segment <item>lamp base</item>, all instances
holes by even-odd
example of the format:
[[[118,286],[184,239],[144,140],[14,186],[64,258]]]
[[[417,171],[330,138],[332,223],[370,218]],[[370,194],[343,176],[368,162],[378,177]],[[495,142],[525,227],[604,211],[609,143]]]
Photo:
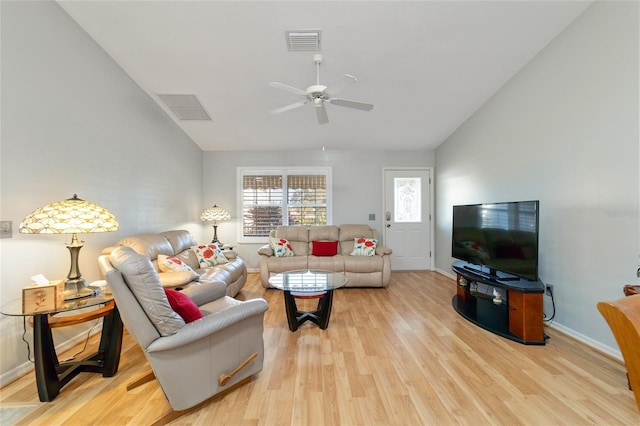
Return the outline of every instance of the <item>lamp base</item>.
[[[217,234],[217,230],[218,224],[215,224],[211,226],[214,228],[214,233],[212,241],[212,243],[216,244],[220,246],[223,244],[219,241]]]
[[[97,291],[88,287],[88,283],[82,277],[77,279],[70,279],[65,282],[64,298],[66,301],[78,299],[96,295]]]

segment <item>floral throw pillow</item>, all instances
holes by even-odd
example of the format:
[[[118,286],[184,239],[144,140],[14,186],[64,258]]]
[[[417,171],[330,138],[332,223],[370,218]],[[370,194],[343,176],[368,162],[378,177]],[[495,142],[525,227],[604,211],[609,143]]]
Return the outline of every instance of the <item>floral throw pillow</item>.
[[[189,272],[194,272],[192,268],[181,260],[176,257],[172,256],[162,255],[158,255],[158,267],[161,272],[178,272],[182,271]]]
[[[200,266],[204,268],[205,267],[216,266],[214,265],[220,264],[227,263],[228,259],[224,255],[222,251],[218,245],[213,243],[205,244],[206,245],[192,246],[191,248],[197,255]]]
[[[350,255],[355,256],[374,256],[375,252],[377,241],[376,239],[372,239],[366,238],[360,237],[362,238],[354,238],[354,248]]]
[[[286,239],[282,238],[278,239],[279,238],[270,238],[270,244],[274,252],[275,257],[291,257],[295,255],[292,248],[291,244]]]

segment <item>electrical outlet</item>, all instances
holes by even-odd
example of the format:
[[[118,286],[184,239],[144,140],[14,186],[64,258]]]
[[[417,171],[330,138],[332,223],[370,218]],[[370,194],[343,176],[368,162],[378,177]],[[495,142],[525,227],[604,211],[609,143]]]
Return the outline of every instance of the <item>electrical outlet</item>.
[[[12,221],[0,221],[0,238],[12,238]]]
[[[547,284],[545,287],[545,294],[549,296],[553,296],[553,285]]]

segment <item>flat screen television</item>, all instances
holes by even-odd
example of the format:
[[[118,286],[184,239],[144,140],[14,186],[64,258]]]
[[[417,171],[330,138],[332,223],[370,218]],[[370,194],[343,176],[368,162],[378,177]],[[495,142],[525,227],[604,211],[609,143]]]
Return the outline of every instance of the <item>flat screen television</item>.
[[[472,265],[476,265],[481,273],[487,273],[495,279],[523,278],[531,280],[538,280],[539,201],[527,201],[491,203],[453,206],[452,245],[452,257],[465,261]],[[483,268],[488,268],[487,272]]]

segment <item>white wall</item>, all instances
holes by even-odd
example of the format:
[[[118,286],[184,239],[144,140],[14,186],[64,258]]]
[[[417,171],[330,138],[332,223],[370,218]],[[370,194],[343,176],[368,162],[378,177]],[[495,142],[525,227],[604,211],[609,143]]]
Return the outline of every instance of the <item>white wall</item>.
[[[596,2],[436,150],[436,264],[439,269],[450,272],[451,217],[452,205],[468,203],[540,199],[540,258],[539,273],[544,283],[554,284],[557,310],[555,325],[596,346],[615,354],[617,346],[611,332],[596,308],[597,301],[622,298],[622,286],[627,283],[638,283],[635,273],[640,252],[639,205],[639,66],[639,10],[637,2]]]
[[[86,244],[80,254],[80,270],[87,281],[101,279],[96,260],[101,250],[126,235],[147,231],[186,228],[198,235],[203,231],[199,216],[202,209],[202,152],[148,96],[53,2],[4,2],[0,3],[1,25],[1,202],[0,220],[14,221],[13,239],[0,239],[0,305],[21,296],[21,288],[30,283],[30,276],[40,272],[51,279],[65,278],[71,261],[64,243],[70,241],[70,236],[43,236],[19,234],[17,228],[24,216],[43,205],[70,197],[75,193],[110,210],[119,220],[120,230],[114,233],[81,235]],[[22,321],[13,317],[0,316],[0,372],[4,382],[8,371],[26,365],[26,345],[20,340]],[[55,330],[54,338],[59,344],[83,329],[79,326]]]
[[[432,167],[434,163],[434,154],[432,150],[416,151],[390,151],[319,150],[311,151],[276,152],[272,151],[256,152],[204,152],[204,199],[205,206],[216,204],[230,211],[232,219],[218,227],[218,236],[223,243],[234,243],[238,241],[240,218],[236,202],[238,193],[236,178],[237,167],[319,166],[332,168],[333,186],[333,223],[337,225],[352,223],[361,223],[368,224],[382,233],[382,167]],[[240,255],[245,261],[249,269],[259,269],[258,244],[241,244],[236,247]],[[370,212],[376,214],[376,221],[368,221]]]

